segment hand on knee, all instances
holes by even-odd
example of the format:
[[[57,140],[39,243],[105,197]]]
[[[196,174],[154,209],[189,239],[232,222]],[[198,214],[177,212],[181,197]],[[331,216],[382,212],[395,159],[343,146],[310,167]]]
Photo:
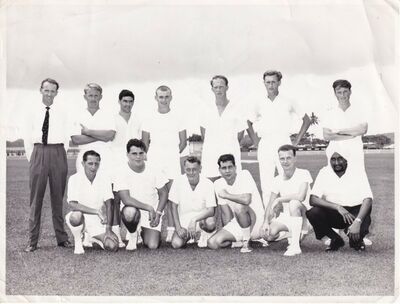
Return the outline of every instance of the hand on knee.
[[[69,222],[71,225],[72,226],[77,227],[75,226],[79,226],[83,224],[83,221],[84,217],[82,212],[78,211],[74,211],[70,213],[69,218]]]

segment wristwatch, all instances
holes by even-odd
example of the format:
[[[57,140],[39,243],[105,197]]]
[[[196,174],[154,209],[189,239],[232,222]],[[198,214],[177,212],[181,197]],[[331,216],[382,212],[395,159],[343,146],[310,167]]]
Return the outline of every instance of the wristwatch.
[[[164,214],[163,213],[162,211],[157,210],[156,213],[160,215]]]

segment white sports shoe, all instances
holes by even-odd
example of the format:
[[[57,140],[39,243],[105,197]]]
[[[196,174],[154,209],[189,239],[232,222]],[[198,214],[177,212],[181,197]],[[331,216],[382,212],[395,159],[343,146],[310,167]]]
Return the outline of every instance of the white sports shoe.
[[[363,239],[365,246],[371,246],[373,243],[371,240],[366,237],[363,238]]]
[[[300,247],[295,248],[297,247],[290,245],[289,245],[285,253],[284,252],[284,256],[292,256],[297,255],[302,253],[300,252],[302,252]]]
[[[136,240],[132,240],[134,239],[130,240],[129,241],[126,247],[126,250],[131,251],[133,251],[137,249],[137,244]]]
[[[195,240],[192,238],[190,238],[187,242],[187,244],[191,244],[195,243]]]
[[[287,231],[280,231],[277,239],[273,240],[275,241],[279,241],[283,239],[288,238],[290,235],[291,234]]]
[[[74,254],[83,254],[85,253],[84,249],[81,242],[81,244],[76,244],[76,243],[75,241]]]
[[[119,246],[117,247],[122,248],[126,247],[126,245],[125,244],[122,240],[120,241],[119,242]]]
[[[198,240],[197,244],[199,248],[203,248],[207,247],[207,243],[208,239],[207,235],[205,233],[201,233],[200,236],[199,240]]]
[[[89,248],[93,247],[93,241],[92,241],[90,236],[89,234],[85,232],[84,235],[83,241],[82,245],[85,247],[91,247]]]
[[[244,241],[243,243],[243,247],[240,250],[241,253],[248,253],[252,252],[252,250],[250,246],[249,247],[249,243],[248,241]]]
[[[242,248],[243,246],[243,242],[241,241],[237,241],[239,242],[232,242],[231,247],[232,248]]]
[[[268,247],[269,245],[268,241],[264,240],[266,239],[261,238],[260,239],[254,240],[252,241],[257,242],[258,242],[262,244],[262,247]]]

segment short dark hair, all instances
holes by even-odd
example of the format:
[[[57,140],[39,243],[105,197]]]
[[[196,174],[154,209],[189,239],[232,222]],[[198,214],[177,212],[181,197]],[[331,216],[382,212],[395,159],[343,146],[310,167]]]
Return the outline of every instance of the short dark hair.
[[[58,82],[56,80],[49,78],[44,79],[41,83],[41,85],[40,89],[42,89],[45,82],[46,82],[56,85],[56,90],[58,90],[59,86]]]
[[[265,80],[266,76],[276,76],[279,82],[282,78],[282,73],[280,71],[274,70],[267,70],[263,75],[263,80]]]
[[[143,150],[143,151],[147,151],[147,148],[144,142],[141,140],[134,138],[136,139],[131,139],[127,142],[126,149],[128,153],[130,152],[130,148],[133,146],[134,146]]]
[[[194,156],[190,156],[185,159],[184,164],[186,164],[186,162],[193,163],[197,163],[200,167],[201,163],[200,159]]]
[[[284,145],[283,145],[279,147],[278,152],[279,153],[281,151],[291,151],[293,152],[293,156],[296,156],[296,147],[292,145],[288,144]]]
[[[134,101],[135,99],[135,97],[132,91],[124,89],[119,93],[119,100],[122,100],[123,97],[132,97]]]
[[[211,86],[213,86],[213,81],[217,79],[222,79],[225,83],[226,86],[228,86],[228,80],[225,76],[221,75],[217,75],[213,76],[210,82]]]
[[[236,166],[235,161],[235,159],[233,155],[231,154],[224,154],[219,157],[217,162],[219,167],[221,167],[221,163],[224,162],[231,161],[234,166]]]
[[[158,91],[162,91],[164,92],[169,91],[172,95],[172,93],[171,89],[167,86],[166,85],[162,85],[158,87],[155,92],[156,92],[156,96]]]
[[[332,86],[335,91],[337,87],[338,88],[342,87],[345,88],[346,88],[350,90],[351,90],[352,85],[351,84],[348,80],[340,79],[335,81],[334,81]]]
[[[101,161],[101,159],[100,154],[93,150],[90,150],[86,151],[83,155],[83,161],[86,162],[88,157],[89,156],[93,156],[98,157],[99,161]]]

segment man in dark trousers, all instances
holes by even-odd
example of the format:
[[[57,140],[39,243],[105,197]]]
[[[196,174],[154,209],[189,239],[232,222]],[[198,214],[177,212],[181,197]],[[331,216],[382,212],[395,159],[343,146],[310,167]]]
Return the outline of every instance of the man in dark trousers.
[[[48,78],[42,81],[40,89],[42,96],[42,103],[34,108],[28,113],[25,122],[26,131],[25,129],[24,141],[26,153],[30,166],[29,172],[30,182],[30,204],[29,227],[29,241],[28,245],[25,249],[26,253],[36,251],[39,237],[42,206],[48,180],[49,181],[53,224],[58,246],[63,247],[71,247],[72,245],[68,240],[68,236],[64,229],[63,206],[63,198],[66,184],[68,167],[67,166],[66,147],[68,147],[68,134],[66,134],[66,121],[65,112],[59,103],[54,103],[54,99],[58,92],[59,84],[53,79]]]
[[[369,232],[369,227],[371,223],[371,219],[370,215],[372,207],[373,198],[370,186],[365,172],[360,172],[360,167],[348,161],[351,151],[341,146],[331,150],[328,155],[329,165],[321,169],[317,177],[310,196],[310,205],[314,207],[307,211],[306,215],[309,221],[312,225],[317,239],[321,239],[325,236],[331,239],[330,245],[326,249],[326,251],[335,251],[344,246],[344,242],[340,235],[331,228],[344,229],[349,238],[349,246],[358,251],[365,251],[365,245],[363,239]]]

